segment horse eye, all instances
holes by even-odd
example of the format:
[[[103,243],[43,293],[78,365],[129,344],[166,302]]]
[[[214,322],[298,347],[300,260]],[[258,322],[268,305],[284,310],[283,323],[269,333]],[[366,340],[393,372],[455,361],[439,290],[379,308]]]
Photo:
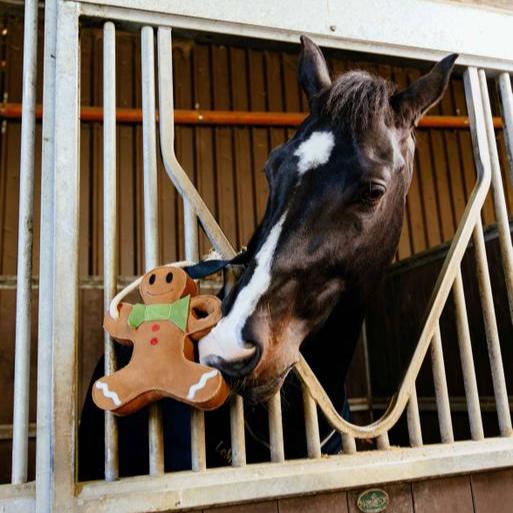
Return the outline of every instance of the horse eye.
[[[166,281],[167,283],[171,283],[173,280],[173,274],[174,273],[170,272],[166,275]]]
[[[386,191],[386,188],[383,184],[374,182],[370,182],[363,186],[360,192],[360,200],[365,203],[369,205],[375,205],[379,201]]]
[[[156,279],[156,275],[154,274],[152,274],[149,279],[149,284],[152,285],[154,284]]]

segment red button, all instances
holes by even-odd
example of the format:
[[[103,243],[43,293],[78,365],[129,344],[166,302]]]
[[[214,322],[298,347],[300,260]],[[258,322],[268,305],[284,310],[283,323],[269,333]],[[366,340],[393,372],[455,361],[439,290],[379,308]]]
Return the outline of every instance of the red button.
[[[150,344],[152,345],[156,345],[158,343],[158,339],[157,338],[153,338],[150,340]]]
[[[160,325],[158,324],[154,324],[151,326],[151,330],[154,332],[158,331],[160,329]]]

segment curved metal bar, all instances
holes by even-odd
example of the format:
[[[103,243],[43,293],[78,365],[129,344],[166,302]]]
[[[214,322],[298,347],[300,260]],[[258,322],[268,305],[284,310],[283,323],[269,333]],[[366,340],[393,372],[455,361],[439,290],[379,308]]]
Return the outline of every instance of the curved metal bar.
[[[490,186],[491,176],[490,159],[478,72],[476,68],[469,68],[465,73],[465,90],[470,119],[477,172],[477,181],[465,210],[437,281],[429,304],[427,317],[413,356],[398,392],[391,400],[388,408],[380,419],[366,426],[358,426],[347,421],[340,416],[305,360],[302,357],[296,366],[296,373],[306,386],[333,428],[350,435],[360,438],[374,438],[388,431],[397,421],[406,407],[417,376],[434,334],[442,311],[454,281],[460,268],[460,264],[476,223],[480,218],[480,212]]]

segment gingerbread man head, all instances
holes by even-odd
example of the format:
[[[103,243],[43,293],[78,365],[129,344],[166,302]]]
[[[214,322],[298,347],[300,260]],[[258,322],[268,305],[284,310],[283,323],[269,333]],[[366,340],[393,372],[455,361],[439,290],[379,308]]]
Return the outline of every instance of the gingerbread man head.
[[[93,401],[101,408],[122,415],[132,413],[152,401],[165,397],[170,397],[203,409],[214,409],[224,402],[230,390],[219,371],[195,362],[195,343],[209,332],[221,317],[220,300],[214,296],[197,294],[197,285],[181,268],[164,266],[152,270],[138,280],[139,292],[143,303],[136,304],[122,303],[118,306],[115,300],[104,317],[104,327],[113,338],[124,344],[133,344],[133,351],[131,359],[127,366],[95,382],[93,389]],[[125,292],[131,291],[130,286]]]

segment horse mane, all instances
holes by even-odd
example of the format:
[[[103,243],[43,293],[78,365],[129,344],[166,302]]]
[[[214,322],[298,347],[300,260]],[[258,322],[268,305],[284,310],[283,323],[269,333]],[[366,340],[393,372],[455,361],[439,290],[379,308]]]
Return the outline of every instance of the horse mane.
[[[353,70],[345,73],[336,78],[330,87],[320,94],[318,101],[319,113],[329,120],[330,124],[336,129],[346,133],[354,133],[358,135],[373,127],[376,120],[382,119],[388,126],[392,120],[392,111],[390,107],[390,98],[396,88],[391,82],[362,70]]]

